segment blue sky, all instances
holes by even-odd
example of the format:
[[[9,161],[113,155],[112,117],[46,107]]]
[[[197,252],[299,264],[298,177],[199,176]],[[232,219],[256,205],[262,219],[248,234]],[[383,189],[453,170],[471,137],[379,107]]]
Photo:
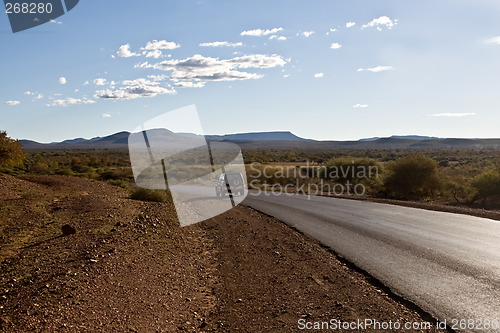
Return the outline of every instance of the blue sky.
[[[72,138],[101,136],[124,130],[132,130],[142,123],[162,113],[192,104],[196,105],[207,134],[285,130],[304,137],[322,140],[342,140],[381,136],[413,134],[447,137],[500,137],[500,3],[495,0],[385,1],[300,1],[150,0],[141,2],[81,0],[79,5],[56,21],[16,34],[11,33],[7,15],[0,13],[1,64],[0,127],[13,137],[48,142]]]

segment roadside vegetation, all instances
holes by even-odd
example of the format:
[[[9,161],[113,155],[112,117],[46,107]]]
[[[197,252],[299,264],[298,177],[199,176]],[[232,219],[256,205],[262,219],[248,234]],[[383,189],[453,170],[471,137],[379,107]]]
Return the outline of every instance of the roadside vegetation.
[[[7,170],[11,167],[21,167],[26,157],[24,150],[22,146],[19,142],[8,137],[6,131],[0,131],[0,173],[5,167]]]
[[[171,196],[167,194],[167,191],[161,190],[154,190],[141,188],[137,188],[132,191],[132,192],[130,196],[131,199],[143,201],[159,202],[163,203],[164,202],[170,201]]]
[[[398,199],[409,200],[418,200],[437,197],[440,193],[442,187],[442,183],[438,173],[438,163],[433,159],[423,155],[412,155],[395,160],[387,163],[387,171],[384,181],[385,191],[384,195]]]
[[[257,189],[269,189],[272,184],[283,184],[296,183],[298,189],[303,184],[317,184],[331,190],[324,184],[363,184],[366,189],[365,195],[378,198],[427,202],[458,206],[495,209],[500,209],[500,150],[434,149],[436,150],[319,150],[315,151],[297,150],[252,150],[244,153],[248,162],[259,162],[246,167],[250,186]],[[300,175],[298,183],[293,172],[282,171],[296,169]],[[379,173],[358,172],[372,168],[376,167]],[[342,170],[337,174],[331,170]],[[321,194],[333,194],[326,191]],[[301,177],[307,173],[309,177]]]
[[[404,150],[334,150],[248,149],[244,152],[249,188],[265,190],[275,190],[277,185],[289,192],[298,192],[306,194],[353,195],[354,189],[364,189],[363,195],[379,198],[428,202],[449,205],[496,209],[500,209],[500,150],[468,150],[462,149]],[[0,132],[0,172],[16,176],[35,174],[73,176],[104,182],[130,190],[132,199],[163,202],[170,200],[170,196],[165,191],[143,190],[135,188],[128,150],[80,150],[24,151],[18,142],[9,138],[5,132]],[[310,193],[313,188],[317,193]],[[345,191],[340,192],[342,185]]]

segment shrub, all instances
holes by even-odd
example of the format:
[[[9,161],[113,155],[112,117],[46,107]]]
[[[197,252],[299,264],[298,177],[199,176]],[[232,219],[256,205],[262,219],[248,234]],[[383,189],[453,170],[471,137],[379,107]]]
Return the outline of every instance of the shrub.
[[[130,196],[131,199],[136,200],[145,201],[160,202],[164,202],[168,201],[170,197],[168,196],[166,191],[164,190],[155,190],[140,188],[136,188],[132,193]]]
[[[436,161],[429,157],[417,155],[401,158],[388,164],[389,173],[384,183],[387,191],[387,195],[400,199],[411,199],[416,200],[435,197],[441,188],[441,182],[438,175],[438,167]]]
[[[99,177],[101,181],[102,180],[117,180],[121,178],[119,175],[118,175],[113,171],[106,171],[102,173],[101,173]]]
[[[481,200],[485,201],[486,200],[494,198],[500,198],[500,174],[498,170],[494,170],[490,171],[487,171],[474,178],[471,183],[472,187],[476,190],[476,192],[472,200],[474,202]]]
[[[92,171],[92,168],[88,166],[81,164],[72,164],[71,168],[74,172],[79,173],[87,173]]]
[[[73,171],[72,170],[67,168],[62,168],[64,169],[59,169],[55,171],[55,174],[58,175],[66,176],[70,176],[74,175]]]
[[[26,157],[23,147],[19,141],[12,139],[7,136],[7,132],[3,131],[0,131],[0,167],[18,167],[23,166],[24,161]]]
[[[343,184],[349,182],[352,184],[363,184],[367,194],[373,194],[378,192],[382,186],[380,175],[382,171],[380,164],[374,160],[369,158],[334,158],[327,161],[325,167],[320,169],[320,177],[324,179],[330,180],[335,183],[339,183]]]
[[[29,167],[29,171],[33,173],[40,174],[48,174],[49,172],[49,167],[46,162],[41,161],[37,161]]]
[[[469,200],[473,191],[473,189],[465,184],[465,181],[449,181],[445,182],[443,187],[443,191],[446,197],[454,200],[455,203],[460,204],[469,203]]]
[[[122,180],[108,180],[107,183],[111,185],[121,187],[127,189],[131,189],[129,188],[133,185],[132,184],[126,181]]]

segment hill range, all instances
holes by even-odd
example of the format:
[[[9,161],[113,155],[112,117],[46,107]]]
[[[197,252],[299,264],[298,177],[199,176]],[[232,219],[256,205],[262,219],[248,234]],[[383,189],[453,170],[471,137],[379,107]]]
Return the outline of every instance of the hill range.
[[[394,136],[383,138],[376,137],[352,141],[317,141],[299,137],[290,132],[259,132],[257,133],[244,133],[221,135],[207,135],[206,139],[212,141],[230,142],[235,143],[246,149],[291,149],[295,148],[302,149],[452,149],[495,150],[500,149],[500,139],[476,139],[442,138],[412,135],[406,136]],[[106,136],[89,139],[79,138],[66,140],[61,142],[47,143],[41,143],[30,140],[19,140],[26,150],[46,150],[63,149],[67,150],[78,149],[128,149],[128,138],[130,133],[125,131]],[[168,140],[180,135],[187,137],[196,135],[188,133],[175,133],[165,130],[161,130],[161,139]]]

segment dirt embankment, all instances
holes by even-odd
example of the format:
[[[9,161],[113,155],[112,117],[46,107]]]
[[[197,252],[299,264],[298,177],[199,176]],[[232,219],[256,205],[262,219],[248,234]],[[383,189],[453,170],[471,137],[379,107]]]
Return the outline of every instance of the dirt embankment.
[[[298,321],[305,323],[335,319],[346,321],[369,318],[383,322],[425,322],[416,312],[393,300],[380,289],[370,284],[368,278],[346,266],[320,245],[277,221],[245,207],[239,207],[209,221],[185,228],[178,227],[173,207],[167,204],[137,202],[128,199],[128,191],[102,183],[67,177],[43,176],[20,179],[0,175],[0,330],[7,332],[52,332],[56,331],[81,332],[103,331],[160,332],[188,331],[193,332],[294,332],[298,330]],[[60,227],[68,223],[76,229],[76,234],[62,237]]]

